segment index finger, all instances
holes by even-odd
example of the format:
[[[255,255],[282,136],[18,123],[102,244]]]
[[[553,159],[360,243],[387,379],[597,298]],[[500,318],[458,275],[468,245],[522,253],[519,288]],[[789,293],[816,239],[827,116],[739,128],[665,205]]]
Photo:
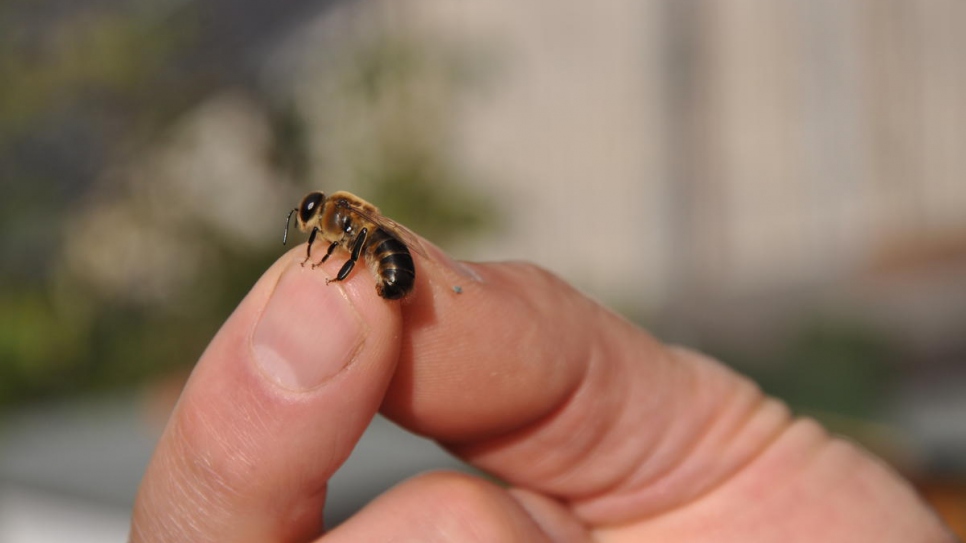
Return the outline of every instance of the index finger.
[[[460,456],[511,483],[553,495],[579,507],[592,522],[619,522],[647,510],[657,511],[681,503],[718,483],[760,450],[787,421],[787,412],[776,403],[763,410],[759,389],[722,366],[697,355],[665,347],[641,329],[593,301],[548,272],[525,263],[473,264],[454,262],[431,246],[431,258],[419,260],[418,284],[412,301],[403,306],[405,329],[398,369],[383,404],[382,412],[409,429],[435,439]],[[741,433],[741,446],[728,445]],[[637,492],[650,486],[658,492]],[[714,464],[703,461],[714,454]]]

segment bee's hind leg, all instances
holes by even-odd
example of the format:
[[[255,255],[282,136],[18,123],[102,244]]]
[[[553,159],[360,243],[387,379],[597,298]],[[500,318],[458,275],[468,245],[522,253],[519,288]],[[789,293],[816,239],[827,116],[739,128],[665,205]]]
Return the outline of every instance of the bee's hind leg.
[[[335,279],[326,278],[326,284],[337,281],[342,281],[347,277],[354,267],[356,261],[350,260],[346,261],[340,270]]]
[[[339,271],[335,279],[326,279],[327,284],[334,281],[342,281],[350,274],[360,256],[368,236],[368,229],[363,228],[355,239],[349,260],[345,262],[341,269]]]

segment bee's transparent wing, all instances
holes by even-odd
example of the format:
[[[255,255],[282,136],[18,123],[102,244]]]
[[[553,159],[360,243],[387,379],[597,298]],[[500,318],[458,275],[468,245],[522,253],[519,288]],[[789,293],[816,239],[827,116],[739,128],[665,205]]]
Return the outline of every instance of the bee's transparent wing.
[[[346,206],[346,208],[367,220],[376,224],[382,229],[412,250],[424,258],[429,258],[422,246],[418,236],[406,227],[395,221],[378,213],[372,213],[353,205]]]

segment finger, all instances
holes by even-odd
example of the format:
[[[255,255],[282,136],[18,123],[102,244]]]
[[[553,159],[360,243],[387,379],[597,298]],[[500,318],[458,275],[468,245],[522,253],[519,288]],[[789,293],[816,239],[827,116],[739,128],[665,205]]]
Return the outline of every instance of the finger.
[[[575,543],[590,541],[587,533],[572,520],[569,526],[570,532],[559,529],[556,522],[548,523],[555,532],[545,532],[539,520],[509,492],[487,481],[458,473],[440,472],[419,476],[400,484],[378,498],[322,539],[326,543],[370,541],[416,542],[423,543],[478,542]],[[538,512],[543,515],[545,507]]]
[[[436,439],[467,460],[514,484],[562,498],[589,523],[620,522],[634,516],[656,513],[700,495],[745,465],[789,423],[786,410],[776,402],[765,401],[756,387],[720,365],[692,353],[667,348],[640,329],[597,304],[547,272],[526,264],[465,264],[453,262],[434,249],[429,260],[419,260],[421,273],[414,301],[404,307],[406,327],[399,366],[383,406],[384,412],[407,428]]]
[[[564,528],[575,519],[594,530],[594,537],[609,541],[688,540],[722,536],[735,541],[797,537],[801,541],[866,539],[873,533],[893,541],[948,540],[943,527],[907,484],[853,446],[834,439],[807,420],[793,421],[784,405],[765,397],[753,384],[716,361],[684,349],[667,347],[540,269],[524,264],[465,265],[434,251],[430,260],[419,262],[422,273],[412,305],[404,306],[406,330],[400,364],[382,409],[404,425],[438,439],[458,455],[520,487],[555,497],[564,509],[553,507],[554,500],[534,502],[550,506],[542,524]]]
[[[326,482],[351,451],[379,405],[397,359],[400,322],[398,306],[375,296],[370,274],[357,273],[344,282],[325,285],[336,271],[331,267],[322,270],[299,266],[300,251],[283,256],[258,282],[220,330],[198,362],[173,413],[139,489],[132,524],[132,541],[303,541],[320,534]]]

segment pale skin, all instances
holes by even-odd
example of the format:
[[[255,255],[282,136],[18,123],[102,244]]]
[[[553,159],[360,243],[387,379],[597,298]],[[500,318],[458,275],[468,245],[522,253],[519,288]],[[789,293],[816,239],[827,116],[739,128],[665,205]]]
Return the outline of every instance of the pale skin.
[[[342,282],[326,284],[345,259],[341,251],[317,270],[299,266],[305,247],[295,247],[267,271],[214,338],[189,379],[142,482],[134,509],[131,538],[135,542],[213,541],[306,542],[767,542],[951,542],[955,540],[903,479],[868,452],[828,434],[815,422],[795,418],[781,402],[766,397],[752,382],[715,361],[688,349],[669,347],[539,268],[523,263],[458,264],[428,245],[429,259],[416,255],[417,288],[403,304],[376,297],[373,277],[362,267]],[[419,475],[382,495],[351,519],[328,533],[320,523],[326,495],[326,485],[378,410],[412,432],[436,439],[450,451],[507,484],[449,472]]]

